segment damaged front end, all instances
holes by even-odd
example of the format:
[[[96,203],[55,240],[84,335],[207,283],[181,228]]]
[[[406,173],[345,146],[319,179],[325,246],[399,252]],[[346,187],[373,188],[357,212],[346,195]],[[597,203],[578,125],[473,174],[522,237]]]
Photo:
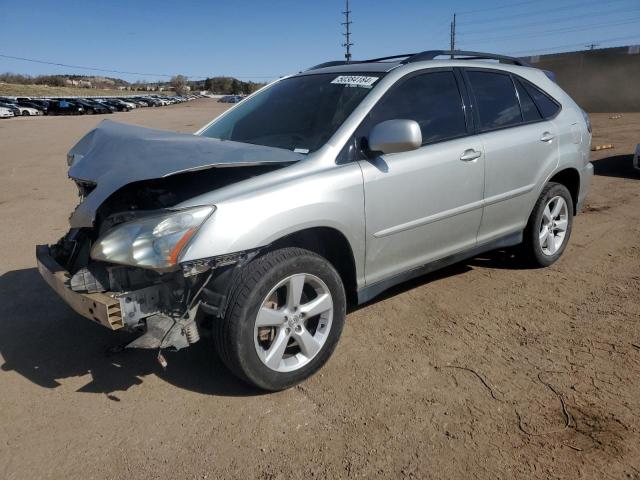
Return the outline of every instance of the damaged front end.
[[[202,328],[212,316],[223,316],[232,275],[257,252],[242,252],[184,262],[180,255],[195,238],[201,226],[214,214],[216,207],[210,204],[179,207],[187,200],[241,181],[276,170],[301,159],[297,154],[197,137],[104,122],[79,142],[69,153],[70,176],[77,184],[81,202],[70,218],[72,230],[53,246],[38,245],[36,253],[39,271],[48,284],[79,314],[112,330],[127,329],[143,333],[127,347],[180,349],[199,341]]]
[[[176,270],[161,272],[149,269],[96,261],[89,256],[97,240],[91,229],[73,229],[55,245],[49,246],[43,245],[37,246],[36,253],[39,271],[48,284],[79,314],[112,330],[124,329],[143,333],[126,347],[130,348],[168,348],[181,349],[199,341],[201,330],[211,318],[224,315],[228,290],[232,276],[240,266],[254,256],[256,252],[247,252],[181,264]]]

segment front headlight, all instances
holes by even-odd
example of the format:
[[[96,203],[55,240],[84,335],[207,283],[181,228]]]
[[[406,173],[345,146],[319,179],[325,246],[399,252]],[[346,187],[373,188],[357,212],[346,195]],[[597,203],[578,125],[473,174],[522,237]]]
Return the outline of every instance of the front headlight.
[[[163,270],[168,269],[176,265],[181,252],[203,223],[215,210],[215,206],[201,206],[143,218],[118,225],[112,229],[95,243],[91,251],[91,256],[94,260]]]

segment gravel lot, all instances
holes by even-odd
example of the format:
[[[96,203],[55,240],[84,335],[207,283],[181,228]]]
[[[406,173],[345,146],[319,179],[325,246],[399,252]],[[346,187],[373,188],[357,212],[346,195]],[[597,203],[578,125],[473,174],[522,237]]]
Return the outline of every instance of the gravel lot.
[[[105,350],[125,339],[77,316],[44,284],[34,267],[34,244],[53,242],[66,231],[66,218],[77,202],[75,187],[66,177],[66,151],[104,117],[15,118],[0,123],[0,479],[176,478],[443,478],[452,479],[573,478],[640,478],[640,177],[631,169],[631,152],[640,139],[640,114],[627,114],[618,119],[594,114],[595,143],[615,143],[615,149],[595,153],[596,175],[584,214],[577,217],[569,247],[560,262],[545,270],[527,270],[503,252],[487,255],[406,284],[350,314],[336,353],[321,373],[299,387],[276,394],[262,394],[240,384],[220,365],[208,341],[169,355],[167,371],[161,369],[150,351],[131,351],[108,357]],[[208,99],[184,104],[110,115],[109,119],[178,131],[194,131],[226,107]]]

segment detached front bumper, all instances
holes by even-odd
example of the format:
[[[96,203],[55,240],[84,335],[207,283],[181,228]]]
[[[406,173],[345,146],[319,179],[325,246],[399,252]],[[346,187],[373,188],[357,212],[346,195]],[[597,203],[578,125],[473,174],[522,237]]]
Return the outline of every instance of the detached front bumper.
[[[38,269],[42,277],[57,294],[78,314],[111,330],[124,329],[143,333],[126,347],[134,348],[184,348],[198,341],[200,337],[199,324],[208,326],[210,317],[223,317],[226,309],[229,287],[235,271],[258,252],[245,252],[184,263],[178,271],[164,272],[94,260],[89,253],[96,233],[88,229],[73,229],[54,245],[36,245],[36,257]]]
[[[194,289],[199,292],[204,285],[200,275],[191,275],[189,284],[185,283],[181,273],[154,277],[151,281],[145,276],[140,277],[140,269],[118,266],[107,267],[108,282],[98,270],[81,268],[73,275],[59,263],[65,263],[64,252],[61,257],[51,246],[39,244],[36,248],[37,267],[42,277],[57,294],[76,312],[86,318],[102,325],[111,330],[127,329],[143,332],[141,336],[128,344],[126,348],[184,348],[198,341],[200,336],[196,318],[200,302],[186,292]],[[183,301],[185,295],[193,300],[187,306]],[[128,281],[127,288],[121,284]],[[55,247],[61,247],[60,241]]]
[[[112,330],[117,330],[125,326],[120,299],[105,293],[78,293],[70,289],[69,282],[71,277],[70,273],[60,266],[51,255],[49,245],[37,245],[36,250],[37,266],[42,277],[57,294],[75,311],[86,318],[102,325]]]

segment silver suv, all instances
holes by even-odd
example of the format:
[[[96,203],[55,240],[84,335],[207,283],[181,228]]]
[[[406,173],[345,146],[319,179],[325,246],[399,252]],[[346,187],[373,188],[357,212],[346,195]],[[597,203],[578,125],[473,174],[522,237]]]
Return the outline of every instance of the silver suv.
[[[109,328],[142,332],[126,346],[158,349],[158,359],[165,364],[164,349],[181,349],[209,333],[223,362],[240,378],[267,391],[287,388],[309,377],[329,359],[340,337],[348,305],[365,303],[395,284],[489,250],[519,245],[522,256],[536,266],[549,266],[561,256],[570,237],[573,219],[585,197],[593,171],[589,159],[591,135],[588,117],[548,74],[513,58],[474,52],[431,51],[359,62],[330,62],[276,81],[246,99],[192,135],[160,131],[105,121],[81,140],[68,154],[69,174],[77,185],[82,199],[70,219],[71,231],[54,246],[37,246],[38,266],[43,277],[76,312]]]

